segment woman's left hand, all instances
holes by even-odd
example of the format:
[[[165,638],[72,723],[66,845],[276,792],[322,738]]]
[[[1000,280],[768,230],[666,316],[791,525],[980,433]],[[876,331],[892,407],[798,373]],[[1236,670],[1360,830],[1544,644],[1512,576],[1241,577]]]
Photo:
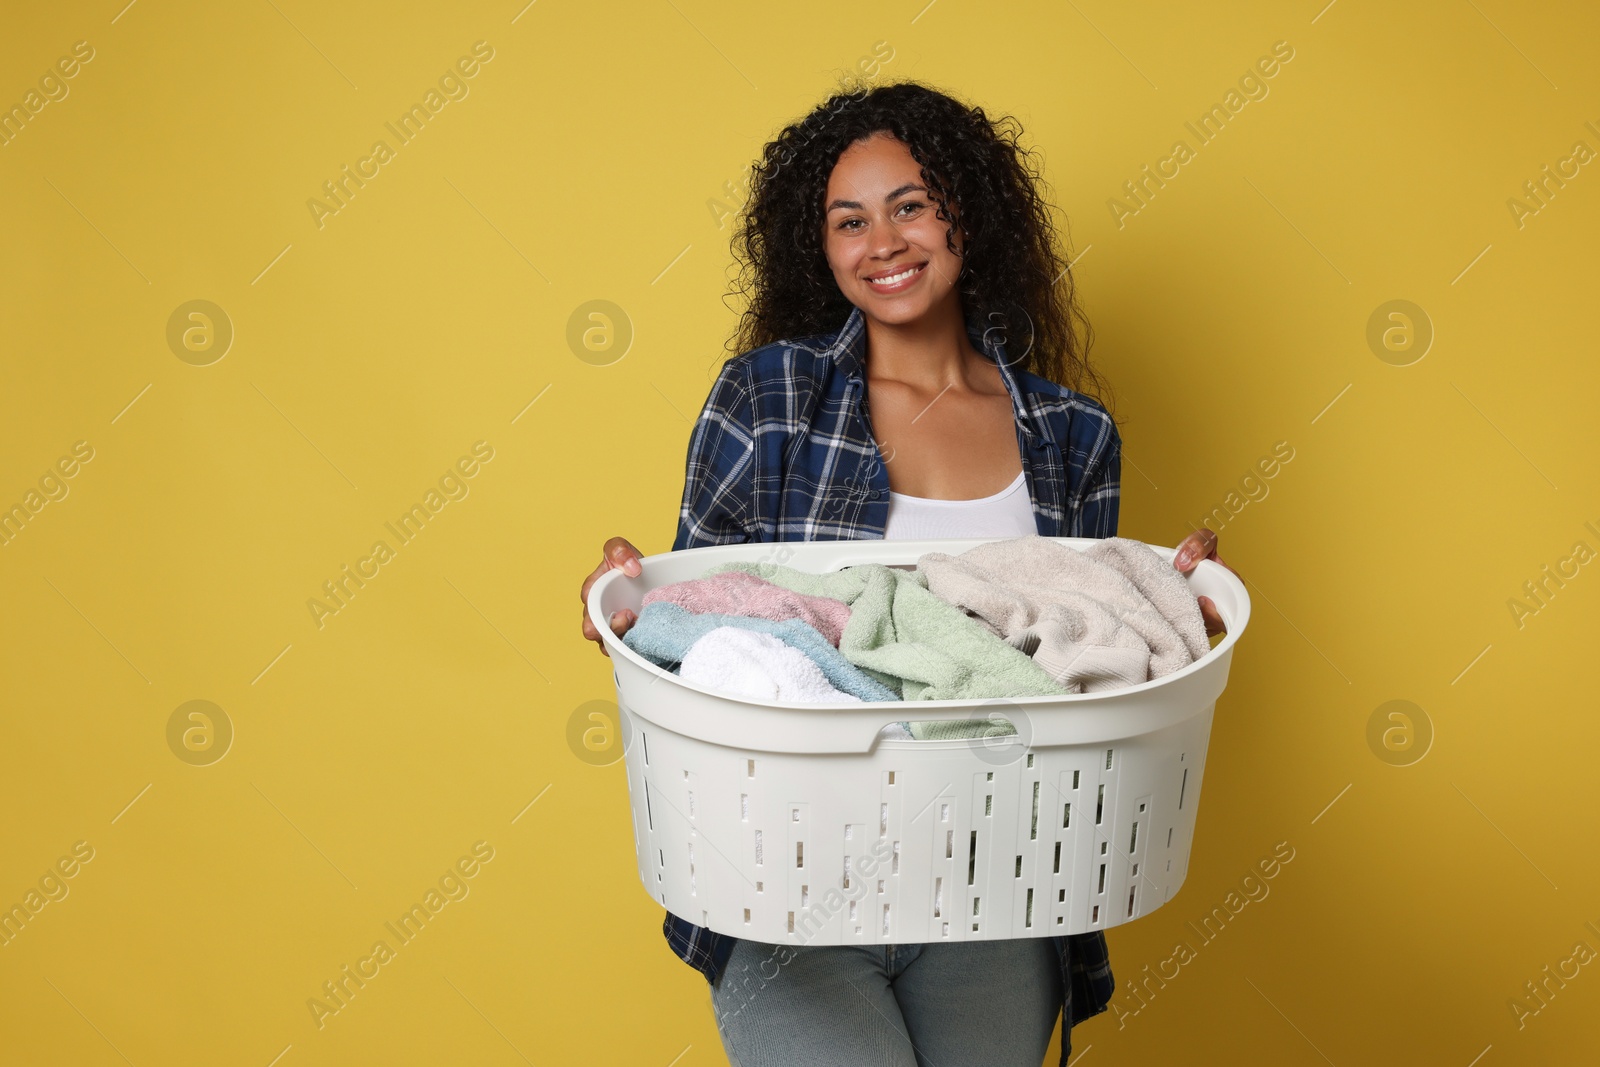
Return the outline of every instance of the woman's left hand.
[[[1217,555],[1218,535],[1208,528],[1202,528],[1187,536],[1179,545],[1173,560],[1173,565],[1187,576],[1202,559],[1210,559],[1222,565],[1237,576],[1238,572]],[[1198,601],[1208,636],[1226,633],[1225,625],[1213,602],[1208,597],[1200,596]]]

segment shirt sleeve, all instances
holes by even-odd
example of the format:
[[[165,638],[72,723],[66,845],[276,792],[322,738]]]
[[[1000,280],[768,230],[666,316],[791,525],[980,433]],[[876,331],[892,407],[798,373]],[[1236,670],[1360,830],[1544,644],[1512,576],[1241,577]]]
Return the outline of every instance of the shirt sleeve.
[[[1069,509],[1071,517],[1066,536],[1107,538],[1117,536],[1120,503],[1121,447],[1120,433],[1111,417],[1101,409],[1103,421],[1086,458],[1076,507]]]
[[[724,364],[691,433],[678,527],[672,550],[750,541],[756,473],[755,412],[747,362],[735,359]]]

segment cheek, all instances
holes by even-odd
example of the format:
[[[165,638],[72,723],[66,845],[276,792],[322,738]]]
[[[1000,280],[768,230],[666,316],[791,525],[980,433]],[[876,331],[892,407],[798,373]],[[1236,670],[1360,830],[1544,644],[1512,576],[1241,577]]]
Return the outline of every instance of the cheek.
[[[959,257],[949,249],[947,242],[947,223],[930,215],[918,221],[915,238],[918,244],[937,259],[953,261]]]
[[[849,271],[852,266],[852,255],[847,246],[842,245],[825,237],[823,243],[823,252],[830,268],[835,274]]]
[[[940,223],[923,229],[916,238],[917,245],[923,249],[929,260],[931,270],[935,272],[934,280],[936,284],[953,279],[960,272],[961,258],[947,247],[944,225]]]

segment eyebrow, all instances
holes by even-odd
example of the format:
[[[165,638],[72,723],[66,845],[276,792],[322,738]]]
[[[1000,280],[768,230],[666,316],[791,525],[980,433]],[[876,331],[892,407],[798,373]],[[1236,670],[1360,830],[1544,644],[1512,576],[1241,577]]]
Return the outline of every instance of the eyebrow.
[[[916,191],[926,192],[926,187],[916,183],[908,183],[889,192],[884,198],[885,204],[909,192]],[[825,213],[840,208],[856,210],[861,210],[863,206],[860,202],[842,199],[835,199],[825,208]]]

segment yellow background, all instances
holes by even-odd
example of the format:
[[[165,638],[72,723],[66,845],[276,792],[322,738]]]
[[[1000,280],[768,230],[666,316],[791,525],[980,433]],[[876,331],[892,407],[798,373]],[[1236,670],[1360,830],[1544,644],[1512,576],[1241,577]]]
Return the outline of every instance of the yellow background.
[[[1595,1062],[1600,976],[1591,962],[1520,1025],[1508,1002],[1584,944],[1600,951],[1592,667],[1600,581],[1591,562],[1519,627],[1507,602],[1600,527],[1593,302],[1600,177],[1588,164],[1520,227],[1506,203],[1600,125],[1594,15],[1504,3],[1168,5],[815,4],[774,9],[686,0],[611,5],[109,4],[9,10],[0,43],[0,104],[16,103],[81,39],[95,55],[0,153],[5,320],[0,505],[10,508],[81,439],[95,455],[0,553],[5,766],[0,778],[0,905],[17,903],[78,840],[95,855],[0,953],[0,1059],[8,1064],[723,1063],[704,980],[669,954],[636,874],[622,766],[590,766],[567,743],[573,711],[614,694],[607,662],[580,636],[577,588],[611,534],[665,552],[674,533],[686,442],[731,326],[727,219],[760,146],[887,41],[876,79],[920,78],[1022,122],[1070,232],[1099,365],[1114,384],[1126,447],[1121,534],[1172,546],[1280,440],[1296,455],[1221,532],[1221,552],[1250,582],[1256,610],[1216,714],[1192,867],[1182,893],[1154,915],[1109,933],[1120,1006],[1073,1032],[1092,1065],[1174,1062],[1529,1064]],[[457,899],[319,1029],[306,1005],[479,840],[495,850]],[[305,605],[480,440],[495,452],[425,530],[320,629]],[[1120,228],[1107,205],[1280,40],[1295,58]],[[1436,335],[1424,359],[1394,367],[1367,346],[1368,317],[1396,298],[1422,307]],[[224,759],[195,767],[168,747],[167,721],[188,700],[214,701],[236,732]],[[236,334],[223,359],[195,367],[168,348],[168,318],[202,298],[222,308]],[[494,55],[412,143],[396,147],[385,129],[481,39]],[[1396,698],[1421,707],[1435,736],[1421,761],[1397,767],[1368,746],[1368,718]],[[565,339],[573,311],[592,299],[618,304],[634,330],[626,355],[580,360]],[[1212,944],[1186,932],[1282,840],[1296,857]],[[306,203],[382,137],[396,155],[320,229]],[[1183,938],[1198,956],[1142,1007],[1127,985]]]

